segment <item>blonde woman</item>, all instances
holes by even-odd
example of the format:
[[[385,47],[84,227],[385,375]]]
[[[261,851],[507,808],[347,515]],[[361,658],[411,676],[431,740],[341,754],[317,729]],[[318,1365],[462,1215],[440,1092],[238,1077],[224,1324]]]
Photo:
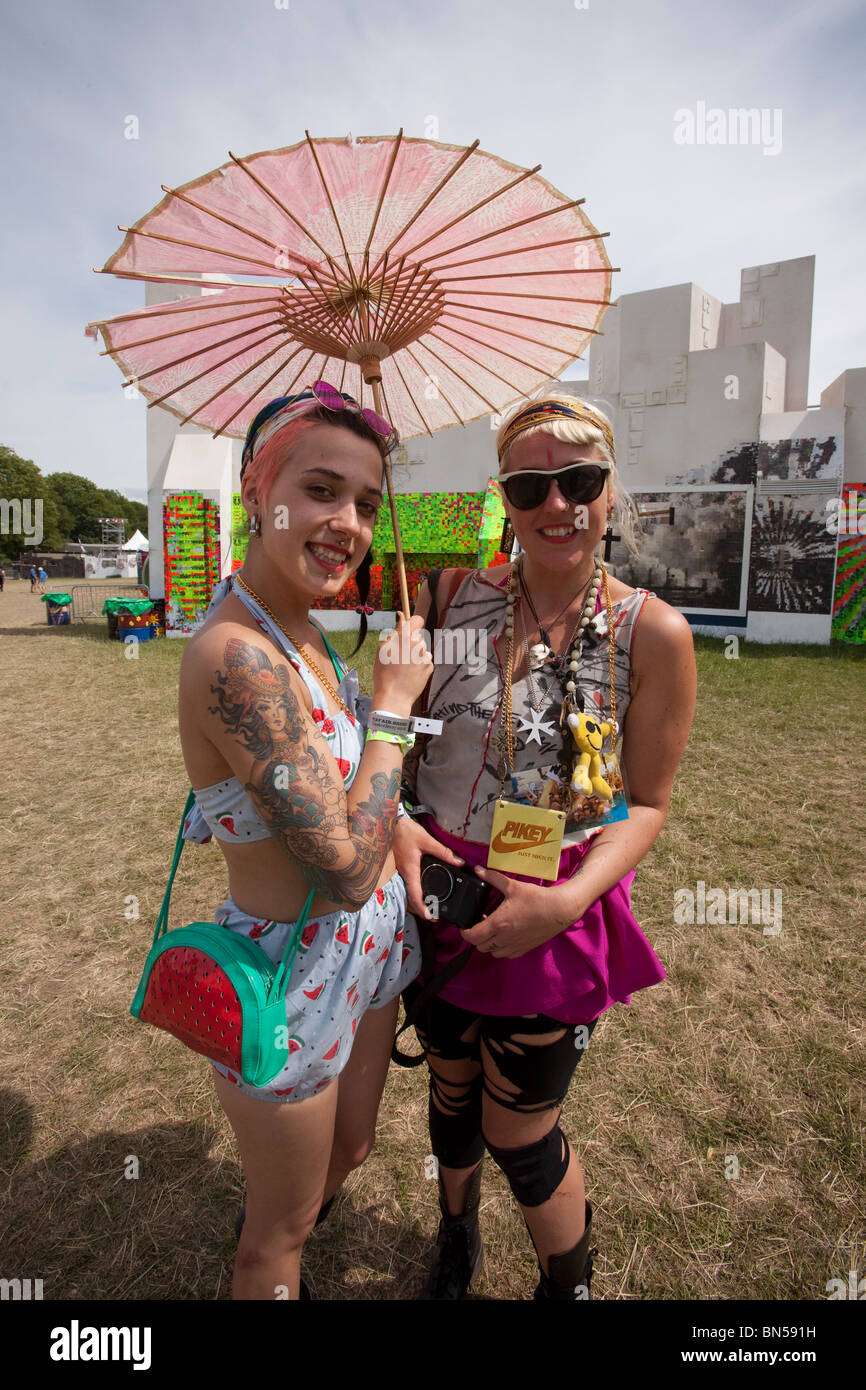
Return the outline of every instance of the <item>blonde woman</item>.
[[[565,1093],[602,1012],[664,978],[664,969],[631,913],[629,891],[635,868],[653,845],[667,817],[673,779],[687,740],[695,704],[696,677],[690,628],[684,617],[656,597],[609,577],[596,553],[612,517],[632,545],[634,508],[618,483],[612,428],[604,413],[570,396],[552,394],[516,411],[503,425],[497,440],[505,508],[522,552],[514,563],[465,575],[448,603],[445,626],[472,630],[473,650],[487,648],[487,667],[447,659],[461,644],[444,645],[431,681],[427,712],[445,725],[407,772],[414,780],[414,799],[430,813],[399,826],[394,847],[411,909],[420,920],[428,917],[419,875],[422,852],[453,863],[459,855],[491,891],[475,923],[462,930],[448,922],[446,910],[424,928],[435,933],[437,973],[469,947],[465,965],[441,989],[416,1025],[429,1067],[431,1144],[439,1165],[441,1224],[425,1298],[463,1298],[482,1261],[478,1214],[482,1159],[486,1148],[508,1179],[539,1257],[537,1298],[565,1300],[590,1297],[592,1213],[580,1164],[558,1122]],[[494,835],[494,815],[502,798],[512,808],[533,804],[549,816],[566,811],[562,849],[553,879],[486,869],[489,848],[509,848],[501,827]],[[587,799],[576,791],[595,750],[590,746],[579,770],[572,730],[607,748],[617,737],[628,796],[628,817],[587,831],[582,826]],[[432,598],[425,584],[415,611],[427,620]],[[439,576],[438,598],[453,590],[453,574]]]

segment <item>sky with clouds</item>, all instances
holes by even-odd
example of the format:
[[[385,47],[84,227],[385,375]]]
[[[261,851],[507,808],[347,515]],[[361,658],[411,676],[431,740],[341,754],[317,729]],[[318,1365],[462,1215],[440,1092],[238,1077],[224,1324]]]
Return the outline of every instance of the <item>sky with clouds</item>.
[[[0,222],[5,310],[0,363],[0,440],[48,473],[69,470],[142,498],[145,485],[145,404],[124,396],[119,369],[84,334],[85,323],[142,305],[143,286],[92,274],[122,242],[117,223],[132,224],[162,198],[160,184],[178,186],[238,155],[295,143],[305,135],[427,134],[433,116],[442,141],[480,146],[520,166],[541,163],[544,176],[569,197],[586,197],[585,211],[607,239],[616,295],[692,280],[727,302],[738,299],[740,268],[813,254],[817,257],[809,402],[844,369],[866,366],[864,83],[866,16],[861,0],[733,0],[709,6],[689,0],[343,0],[157,0],[119,5],[114,0],[32,0],[5,9],[0,98],[5,135],[4,214]],[[708,106],[781,110],[781,151],[767,155],[761,146],[680,145],[674,140],[674,112]],[[125,139],[126,117],[137,116],[139,139]]]

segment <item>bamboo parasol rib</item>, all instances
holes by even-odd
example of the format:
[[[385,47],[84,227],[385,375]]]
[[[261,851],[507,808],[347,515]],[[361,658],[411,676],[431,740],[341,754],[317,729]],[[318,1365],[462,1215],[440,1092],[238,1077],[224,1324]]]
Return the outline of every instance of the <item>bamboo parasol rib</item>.
[[[387,256],[410,228],[429,207],[448,182],[453,179],[466,162],[477,149],[480,141],[476,139],[465,151],[460,158],[441,180],[385,249],[383,255]],[[375,274],[377,268],[375,265],[372,273]]]
[[[179,189],[172,189],[165,185],[161,185],[163,191],[195,208],[203,213],[240,232],[244,235],[260,241],[275,252],[282,253],[283,249],[281,245],[261,235],[250,228],[244,227],[238,222],[224,216],[213,209],[193,199]],[[315,269],[314,262],[293,252],[294,257],[305,269]]]
[[[596,237],[587,236],[580,238],[567,238],[544,243],[532,243],[519,253],[512,249],[495,252],[488,251],[484,255],[470,258],[438,267],[439,272],[448,269],[460,267],[480,261],[489,261],[507,256],[524,255],[537,251],[550,249],[564,245],[575,245],[583,241],[595,241]],[[607,237],[609,233],[598,233],[598,238]]]
[[[167,244],[181,245],[193,250],[215,255],[219,255],[219,248],[181,238],[174,237],[118,224],[118,229],[131,235],[145,237],[163,242]],[[233,259],[246,262],[259,268],[263,267],[267,270],[272,263],[264,260],[260,257],[252,257],[235,251]]]
[[[257,388],[257,390],[251,397],[247,398],[237,410],[234,415],[225,420],[222,424],[215,432],[214,437],[216,437],[223,433],[233,421],[237,414],[239,414],[248,407],[250,401],[255,398],[261,388]],[[269,385],[281,371],[283,371],[290,361],[296,356],[304,350],[299,346],[265,379],[264,386]],[[243,376],[248,375],[250,369],[247,369],[238,374],[231,384],[235,384],[236,380],[241,380]],[[193,411],[189,419],[197,412]],[[210,404],[213,398],[206,403]],[[268,354],[269,357],[274,354]]]
[[[131,348],[150,344],[170,338],[177,338],[184,334],[198,331],[197,324],[185,328],[173,329],[169,332],[131,341],[125,345]],[[237,322],[252,318],[260,319],[262,316],[261,311],[254,311],[245,314],[235,315],[211,320],[219,325]],[[109,349],[103,349],[99,355],[104,356],[111,355]],[[276,322],[275,319],[268,322]]]
[[[527,335],[518,333],[514,330],[510,330],[509,336],[530,343],[567,354],[571,349],[567,346],[531,337]],[[478,328],[488,326],[464,315],[453,313],[448,313],[440,316],[440,323],[443,328],[451,326],[445,321],[452,319],[472,324]],[[461,331],[454,328],[454,332]],[[485,345],[489,347],[490,343]]]

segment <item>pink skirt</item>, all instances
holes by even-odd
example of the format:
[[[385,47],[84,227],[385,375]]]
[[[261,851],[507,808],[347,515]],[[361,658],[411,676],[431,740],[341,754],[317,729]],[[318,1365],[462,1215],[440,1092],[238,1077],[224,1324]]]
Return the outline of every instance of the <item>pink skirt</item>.
[[[666,973],[631,911],[630,886],[634,876],[633,870],[592,904],[582,918],[545,943],[515,959],[498,959],[489,953],[473,951],[465,967],[441,990],[441,998],[472,1013],[505,1016],[545,1014],[565,1023],[589,1023],[615,1002],[628,1004],[632,992],[663,981]],[[488,845],[461,839],[444,830],[430,815],[418,819],[433,837],[464,859],[468,868],[487,865]],[[439,971],[467,945],[457,928],[441,919],[427,925],[433,929],[437,940],[436,966]],[[571,876],[594,842],[589,840],[562,850],[560,883]],[[512,874],[516,880],[540,884],[545,881]]]

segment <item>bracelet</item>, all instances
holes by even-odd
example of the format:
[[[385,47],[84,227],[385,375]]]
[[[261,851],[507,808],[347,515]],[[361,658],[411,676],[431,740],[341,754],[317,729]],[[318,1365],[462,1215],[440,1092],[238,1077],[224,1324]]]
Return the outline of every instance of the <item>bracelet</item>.
[[[377,709],[371,711],[369,718],[369,728],[375,732],[395,733],[405,737],[418,734],[439,735],[442,730],[442,721],[420,716],[398,716],[386,710]]]
[[[373,709],[370,714],[368,726],[371,732],[398,735],[407,739],[412,733],[412,722],[411,717],[402,717],[385,710]]]
[[[368,730],[366,737],[366,742],[375,741],[382,741],[392,743],[400,747],[404,755],[410,751],[414,745],[414,737],[410,736],[403,736],[396,733],[389,733],[381,731]]]

